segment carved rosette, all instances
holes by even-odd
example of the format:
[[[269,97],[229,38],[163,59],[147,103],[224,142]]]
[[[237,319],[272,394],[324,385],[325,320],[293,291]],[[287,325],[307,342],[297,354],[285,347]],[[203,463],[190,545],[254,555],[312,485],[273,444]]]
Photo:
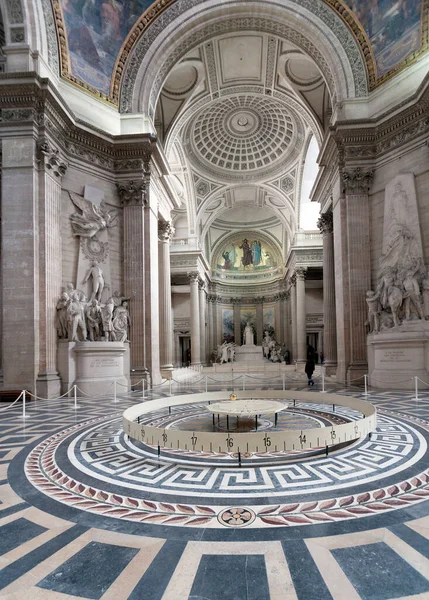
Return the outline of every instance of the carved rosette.
[[[43,164],[45,169],[50,172],[56,177],[61,178],[67,172],[68,163],[63,160],[58,149],[53,147],[48,142],[44,142],[38,146],[38,153],[39,161]]]
[[[171,242],[175,232],[175,228],[173,226],[171,222],[159,221],[158,224],[158,231],[159,239],[164,242],[168,243]]]
[[[118,184],[118,191],[121,201],[124,206],[130,205],[137,206],[145,206],[147,203],[148,197],[147,185],[145,180],[141,180],[139,181],[131,181]]]
[[[346,195],[355,195],[368,194],[370,188],[373,180],[373,169],[362,170],[360,167],[353,169],[347,169],[343,170],[342,175],[344,190]]]
[[[321,233],[324,235],[332,234],[333,232],[333,215],[332,211],[329,211],[321,215],[317,222],[317,225]]]
[[[103,242],[99,240],[96,236],[89,238],[85,238],[81,237],[81,248],[84,255],[89,262],[93,261],[97,263],[105,263],[109,253],[109,249],[108,242]]]

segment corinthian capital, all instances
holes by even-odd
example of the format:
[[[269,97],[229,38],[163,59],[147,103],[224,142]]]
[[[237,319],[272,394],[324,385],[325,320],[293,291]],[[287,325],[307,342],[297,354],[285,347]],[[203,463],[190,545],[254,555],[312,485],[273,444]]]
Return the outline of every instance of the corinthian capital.
[[[194,283],[198,284],[199,279],[199,275],[198,271],[194,272],[189,272],[188,275],[190,282],[190,283]]]
[[[362,170],[360,167],[352,169],[346,169],[342,171],[342,176],[345,192],[347,194],[367,194],[371,186],[373,178],[373,169]]]
[[[147,201],[147,188],[146,183],[143,179],[139,181],[131,181],[118,184],[118,190],[121,201],[123,205],[133,205],[142,206],[146,205]]]
[[[66,162],[61,158],[59,150],[50,145],[48,142],[44,142],[38,146],[38,150],[39,158],[40,162],[43,162],[44,166],[47,171],[51,171],[56,177],[60,178],[64,175],[66,171],[68,166]]]
[[[333,232],[333,215],[332,211],[329,211],[321,215],[317,222],[317,225],[321,233],[325,235],[329,234]]]
[[[307,269],[306,267],[297,267],[295,270],[295,272],[297,280],[305,281],[305,276]]]
[[[162,241],[167,242],[171,242],[175,232],[175,228],[173,226],[171,222],[159,221],[158,224],[158,231],[159,237]]]

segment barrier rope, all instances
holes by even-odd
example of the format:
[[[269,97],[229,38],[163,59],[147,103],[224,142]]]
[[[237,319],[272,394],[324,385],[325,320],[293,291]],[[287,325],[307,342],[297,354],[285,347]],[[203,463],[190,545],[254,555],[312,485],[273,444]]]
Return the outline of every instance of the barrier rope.
[[[23,391],[22,391],[16,400],[11,404],[5,407],[1,408],[0,407],[0,412],[6,411],[7,410],[13,407],[17,402],[21,400],[23,395]]]

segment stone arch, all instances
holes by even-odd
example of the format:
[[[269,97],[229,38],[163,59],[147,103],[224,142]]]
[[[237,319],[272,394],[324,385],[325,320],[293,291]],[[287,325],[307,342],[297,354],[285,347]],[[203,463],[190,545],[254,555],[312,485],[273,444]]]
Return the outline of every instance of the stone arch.
[[[277,35],[293,42],[315,61],[324,76],[334,102],[349,98],[365,96],[368,92],[367,72],[361,49],[352,33],[338,14],[325,4],[321,5],[316,15],[314,0],[287,0],[282,6],[273,1],[252,3],[252,7],[225,0],[220,3],[213,0],[207,0],[191,10],[187,2],[175,3],[168,7],[139,38],[132,32],[117,63],[112,86],[112,95],[121,91],[120,112],[143,112],[153,116],[157,98],[167,74],[174,64],[193,47],[214,36],[228,30],[256,29]],[[317,38],[319,42],[317,49],[311,40]],[[228,17],[223,16],[227,6],[229,10]],[[255,7],[261,9],[256,14]],[[124,55],[128,46],[128,56]]]

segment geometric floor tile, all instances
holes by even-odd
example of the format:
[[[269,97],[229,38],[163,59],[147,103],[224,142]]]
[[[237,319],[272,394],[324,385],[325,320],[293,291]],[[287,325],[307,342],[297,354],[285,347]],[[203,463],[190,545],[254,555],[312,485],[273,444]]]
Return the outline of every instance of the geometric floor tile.
[[[363,600],[387,600],[391,598],[399,598],[407,595],[429,593],[429,579],[423,576],[411,566],[393,550],[383,542],[377,542],[372,544],[361,545],[353,548],[341,548],[332,550],[332,554]]]
[[[85,547],[38,583],[38,587],[72,595],[85,597],[95,600],[99,600],[139,550],[97,542],[90,542]]]

